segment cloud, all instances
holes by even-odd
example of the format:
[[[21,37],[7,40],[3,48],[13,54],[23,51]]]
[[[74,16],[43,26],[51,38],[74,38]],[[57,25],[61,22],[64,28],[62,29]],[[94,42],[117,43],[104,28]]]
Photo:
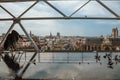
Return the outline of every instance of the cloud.
[[[63,26],[61,24],[56,21],[52,20],[47,20],[43,21],[39,20],[41,21],[23,21],[22,23],[27,30],[27,31],[31,31],[36,34],[39,35],[49,35],[50,32],[56,32],[57,31],[59,27],[57,26]]]
[[[2,4],[3,6],[4,7],[8,10],[13,14],[18,16],[19,13],[19,16],[22,11],[22,7],[19,6],[14,3],[10,3],[8,4]]]
[[[0,34],[7,32],[7,31],[10,27],[12,23],[11,21],[4,21],[0,22]]]
[[[96,15],[94,16],[114,16],[109,12],[108,12],[105,8],[95,1],[92,1],[85,6],[79,11],[76,14],[76,16],[85,15],[92,16]],[[42,17],[45,16],[45,17],[49,16],[53,17],[54,16],[58,16],[58,15],[60,16],[57,12],[48,5],[42,1],[41,1],[36,5],[29,11],[24,15],[24,17],[29,16],[27,17],[33,16],[37,16],[38,18],[38,16]],[[72,13],[85,3],[88,1],[50,1],[48,1],[61,11],[68,15],[70,15]],[[17,16],[25,10],[32,4],[34,3],[32,2],[27,3],[23,2],[25,3],[13,3],[1,4],[5,7],[10,10],[10,12]],[[111,1],[107,2],[109,1],[103,3],[105,4],[111,8],[115,11],[119,11],[118,12],[120,11],[119,7],[120,8],[119,2],[112,2],[114,1],[110,2]],[[63,5],[65,6],[60,6]],[[67,2],[67,4],[65,3]]]
[[[49,2],[52,4],[61,11],[68,16],[74,12],[78,7],[76,6],[80,5],[79,6],[83,4],[85,1],[81,2],[82,1],[56,1],[58,2],[54,1]],[[66,5],[66,3],[67,3],[67,4]],[[63,6],[62,7],[62,5],[63,5]]]
[[[116,12],[114,13],[118,13],[116,14],[120,15],[119,11],[120,13],[120,4],[119,6],[120,2],[119,0],[117,1],[107,1],[109,2],[104,1],[104,5],[105,4],[112,10]]]
[[[39,3],[38,3],[33,7],[26,13],[25,12],[24,17],[32,17],[37,16],[35,17],[44,16],[52,16],[56,14],[51,14],[50,10],[51,10],[49,6],[45,6],[47,5],[41,3],[40,1]],[[29,3],[23,2],[25,3],[6,3],[5,5],[5,3],[1,5],[3,6],[8,10],[14,15],[17,17],[21,14],[27,9],[29,9],[27,8],[33,4],[33,2],[27,2]]]
[[[109,12],[102,6],[98,3],[94,1],[92,1],[90,2],[79,11],[77,12],[75,16],[81,16],[79,15],[83,16],[94,17],[96,16],[97,17],[109,17],[114,16]]]
[[[102,21],[99,20],[95,22],[99,24],[104,24],[115,25],[119,26],[120,25],[120,21],[110,20],[112,21]]]
[[[0,14],[1,12],[0,18],[11,18],[11,16],[1,8],[0,9]]]
[[[44,2],[40,2],[36,5],[23,16],[24,17],[50,17],[61,16],[61,15],[57,13],[59,12],[57,12],[45,3]]]

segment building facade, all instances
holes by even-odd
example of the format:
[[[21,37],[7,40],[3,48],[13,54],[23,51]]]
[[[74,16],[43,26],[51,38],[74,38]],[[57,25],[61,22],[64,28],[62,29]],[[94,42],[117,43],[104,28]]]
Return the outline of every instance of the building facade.
[[[112,38],[118,38],[118,28],[116,27],[117,28],[113,28],[112,31]]]

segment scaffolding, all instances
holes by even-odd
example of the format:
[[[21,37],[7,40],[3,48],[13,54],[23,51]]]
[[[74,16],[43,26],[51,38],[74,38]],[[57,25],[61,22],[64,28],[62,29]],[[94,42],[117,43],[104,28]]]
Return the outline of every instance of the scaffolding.
[[[17,17],[7,9],[0,4],[0,8],[4,10],[6,12],[12,17],[10,18],[0,18],[0,22],[5,21],[13,21],[12,25],[11,25],[2,41],[1,42],[0,46],[2,46],[6,38],[15,25],[16,24],[18,24],[21,28],[25,34],[29,39],[34,46],[35,50],[35,52],[32,56],[28,63],[23,70],[24,71],[21,71],[20,75],[17,76],[22,77],[29,66],[31,61],[33,60],[38,53],[40,53],[40,50],[39,49],[33,40],[27,32],[25,28],[24,29],[24,25],[20,22],[22,21],[25,20],[23,21],[28,20],[120,20],[120,15],[116,12],[114,11],[109,7],[105,4],[103,3],[105,2],[114,1],[112,2],[116,1],[120,1],[120,0],[0,0],[0,3],[11,3],[9,2],[13,3],[17,2],[19,3],[24,2],[28,3],[26,2],[32,2],[34,3],[30,5],[32,6],[30,6]],[[74,15],[84,7],[91,2],[94,1],[98,3],[100,5],[115,17],[94,17],[96,16],[90,17],[86,16],[82,17],[76,17],[72,16]],[[23,17],[24,14],[28,14],[26,13],[30,10],[36,5],[41,2],[41,1],[48,5],[50,7],[54,10],[59,14],[62,16],[60,17],[61,16],[53,17],[44,17],[46,16],[40,17]],[[60,9],[56,7],[52,4],[50,3],[53,1],[57,2],[64,1],[78,1],[83,2],[81,1],[86,1],[85,3],[76,10],[74,10],[72,14],[68,15],[67,15],[60,10]]]

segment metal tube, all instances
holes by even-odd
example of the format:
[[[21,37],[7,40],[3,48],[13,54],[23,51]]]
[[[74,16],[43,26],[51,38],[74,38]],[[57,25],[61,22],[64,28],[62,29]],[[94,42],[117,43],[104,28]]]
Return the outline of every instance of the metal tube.
[[[47,4],[59,13],[65,17],[67,17],[67,16],[55,7],[53,5],[46,1],[43,1]]]
[[[40,53],[38,53],[38,61],[40,64]]]
[[[26,50],[25,52],[25,63],[26,61]]]
[[[21,75],[16,76],[19,77],[21,78],[24,74],[27,69],[31,63],[33,59],[34,59],[38,52],[35,52],[27,64],[23,70],[20,74]]]
[[[16,17],[12,14],[6,9],[1,5],[0,6],[1,8],[14,18]]]
[[[19,24],[23,31],[29,39],[34,46],[35,50],[38,51],[39,51],[39,49],[36,44],[30,36],[30,34],[29,36],[27,32],[21,23],[19,21],[18,25]]]
[[[26,2],[35,1],[37,0],[0,0],[0,2]],[[86,0],[46,0],[49,1],[88,1]],[[101,0],[104,1],[120,1],[118,0]],[[46,1],[44,0],[38,0],[41,1]],[[90,1],[94,1],[96,0],[92,0]]]
[[[76,19],[81,20],[83,20],[81,19],[86,20],[120,20],[120,17],[34,17],[32,18],[19,18],[19,20],[75,20],[73,19],[78,20]],[[14,18],[0,18],[0,21],[9,21],[14,20]]]
[[[67,54],[67,63],[69,63],[69,51]]]
[[[90,0],[88,1],[79,8],[68,17],[70,17],[80,10],[81,9],[91,1],[92,0]]]
[[[105,8],[115,16],[118,17],[120,16],[117,14],[108,7],[103,3],[99,0],[96,0],[97,2]]]
[[[55,56],[54,58],[54,53],[52,53],[52,60],[54,64],[54,60]]]
[[[21,23],[19,21],[18,25],[19,24],[23,31],[32,43],[33,44],[36,51],[31,58],[23,70],[20,74],[19,76],[18,74],[18,77],[22,77],[27,69],[31,63],[32,61],[35,57],[39,51],[39,49],[33,40],[30,36],[30,34],[29,36],[27,32]]]
[[[83,59],[83,51],[82,54],[82,64],[84,60]]]
[[[34,6],[39,2],[37,1],[34,3],[27,9],[17,18],[20,18],[22,16]]]

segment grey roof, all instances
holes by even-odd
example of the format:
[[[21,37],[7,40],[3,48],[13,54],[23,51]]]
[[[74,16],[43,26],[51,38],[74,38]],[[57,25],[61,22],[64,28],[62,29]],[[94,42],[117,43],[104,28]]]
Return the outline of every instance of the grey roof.
[[[97,45],[101,45],[103,42],[104,38],[97,38],[91,37],[93,38],[86,38],[86,44],[91,45],[96,44]],[[119,46],[120,44],[120,38],[109,38],[110,42],[111,40],[112,45],[117,46]]]
[[[112,42],[112,46],[113,45],[119,46],[120,44],[120,38],[110,38],[110,41]]]
[[[86,38],[86,44],[91,45],[96,44],[97,45],[101,45],[104,39],[105,38]]]

